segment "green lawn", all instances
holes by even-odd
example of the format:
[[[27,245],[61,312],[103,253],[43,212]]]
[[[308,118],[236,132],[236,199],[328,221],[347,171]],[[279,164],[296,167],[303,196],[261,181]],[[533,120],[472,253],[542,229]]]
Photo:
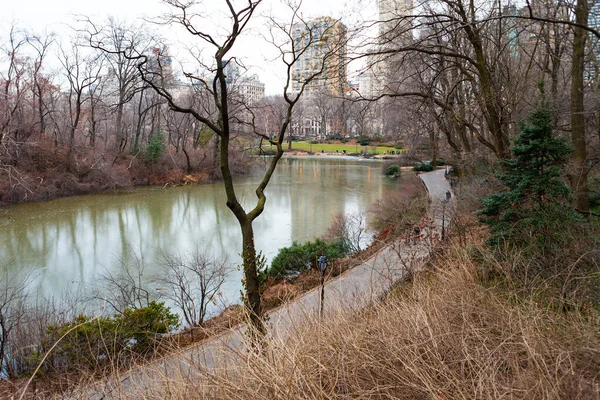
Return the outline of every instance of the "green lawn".
[[[397,149],[386,147],[371,146],[373,145],[363,146],[352,144],[335,143],[331,144],[324,143],[320,144],[311,144],[308,142],[292,142],[292,149],[316,153],[320,153],[322,151],[326,153],[334,153],[337,151],[342,154],[344,149],[348,153],[366,152],[370,154],[383,154],[392,151],[397,151]],[[287,145],[284,145],[284,149],[287,149]]]

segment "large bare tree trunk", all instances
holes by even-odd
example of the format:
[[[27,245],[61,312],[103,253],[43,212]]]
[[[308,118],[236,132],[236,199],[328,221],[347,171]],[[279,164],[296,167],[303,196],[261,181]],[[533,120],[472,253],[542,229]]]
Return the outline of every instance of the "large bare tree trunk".
[[[575,207],[581,211],[589,211],[588,180],[588,173],[586,163],[587,156],[586,151],[585,131],[584,104],[584,67],[585,47],[587,32],[582,28],[574,27],[572,71],[571,106],[571,137],[573,149],[573,168],[570,175],[571,186],[575,197]],[[588,11],[587,0],[577,0],[576,13],[576,23],[583,26],[587,26]]]

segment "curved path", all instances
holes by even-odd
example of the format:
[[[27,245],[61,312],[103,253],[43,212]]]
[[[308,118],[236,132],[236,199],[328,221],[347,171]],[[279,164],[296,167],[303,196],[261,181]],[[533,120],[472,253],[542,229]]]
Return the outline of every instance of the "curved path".
[[[430,252],[437,243],[448,220],[454,204],[454,196],[447,198],[450,188],[442,169],[420,175],[428,191],[430,199],[429,215],[430,223],[422,229],[418,236],[390,245],[360,265],[353,268],[326,283],[324,308],[326,314],[331,310],[355,310],[363,308],[375,301],[389,289],[391,285],[398,281],[407,270],[421,268],[429,256]],[[148,383],[157,379],[163,382],[176,377],[180,380],[182,376],[193,378],[201,375],[200,368],[211,369],[235,356],[236,350],[245,350],[244,333],[247,328],[243,325],[177,353],[170,354],[159,360],[132,370],[125,376],[106,379],[101,387],[89,388],[78,394],[74,394],[74,398],[108,399],[124,397],[141,398]],[[275,340],[285,338],[293,331],[297,321],[303,321],[307,315],[318,313],[320,306],[320,287],[306,293],[278,308],[269,312],[268,335]]]

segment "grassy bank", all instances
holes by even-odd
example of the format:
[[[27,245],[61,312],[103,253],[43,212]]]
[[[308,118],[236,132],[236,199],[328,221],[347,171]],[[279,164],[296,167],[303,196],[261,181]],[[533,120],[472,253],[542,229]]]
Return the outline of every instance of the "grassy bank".
[[[335,153],[337,152],[343,154],[344,150],[345,150],[347,154],[363,153],[370,154],[386,154],[392,151],[403,151],[394,148],[374,145],[362,146],[360,144],[342,143],[324,143],[312,144],[308,142],[292,142],[292,150],[302,151],[316,153]],[[286,145],[285,149],[287,149]]]
[[[486,278],[486,270],[499,267],[493,255],[477,245],[467,247],[451,246],[430,265],[429,271],[417,275],[372,307],[359,313],[342,310],[333,311],[324,321],[313,315],[295,322],[295,332],[284,340],[273,340],[264,354],[230,352],[225,355],[230,361],[217,370],[206,370],[198,366],[199,379],[173,375],[160,380],[161,371],[152,371],[153,381],[142,389],[120,397],[130,399],[304,399],[308,398],[429,399],[591,399],[599,397],[600,334],[598,330],[599,313],[595,310],[578,309],[565,312],[548,307],[532,294],[523,295],[509,288],[503,280]]]
[[[419,277],[375,307],[358,315],[340,312],[323,321],[313,318],[298,322],[296,333],[284,342],[274,342],[264,356],[249,354],[232,355],[237,359],[225,369],[214,373],[202,372],[202,379],[192,380],[180,377],[174,381],[154,382],[147,392],[134,395],[128,398],[157,398],[230,399],[383,398],[406,399],[587,399],[598,398],[598,366],[600,340],[594,318],[589,314],[574,312],[566,315],[552,311],[528,301],[517,303],[509,299],[503,290],[482,285],[474,261],[464,251],[453,250],[445,260],[436,264],[442,270],[434,276],[427,274]]]

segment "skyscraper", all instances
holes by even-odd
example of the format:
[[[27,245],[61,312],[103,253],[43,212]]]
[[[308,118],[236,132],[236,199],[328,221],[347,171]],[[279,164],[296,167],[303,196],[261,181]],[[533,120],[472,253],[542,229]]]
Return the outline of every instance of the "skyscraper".
[[[305,94],[310,95],[318,90],[324,90],[333,95],[342,95],[345,89],[347,77],[346,72],[346,44],[347,28],[342,22],[330,17],[321,17],[306,22],[296,23],[293,27],[292,37],[296,53],[302,53],[292,72],[292,93],[299,93],[305,81],[315,74],[320,73],[314,80],[306,85]]]
[[[379,28],[379,43],[383,45],[403,39],[412,39],[411,22],[407,17],[411,14],[413,7],[413,0],[378,0],[379,19],[380,23]]]

